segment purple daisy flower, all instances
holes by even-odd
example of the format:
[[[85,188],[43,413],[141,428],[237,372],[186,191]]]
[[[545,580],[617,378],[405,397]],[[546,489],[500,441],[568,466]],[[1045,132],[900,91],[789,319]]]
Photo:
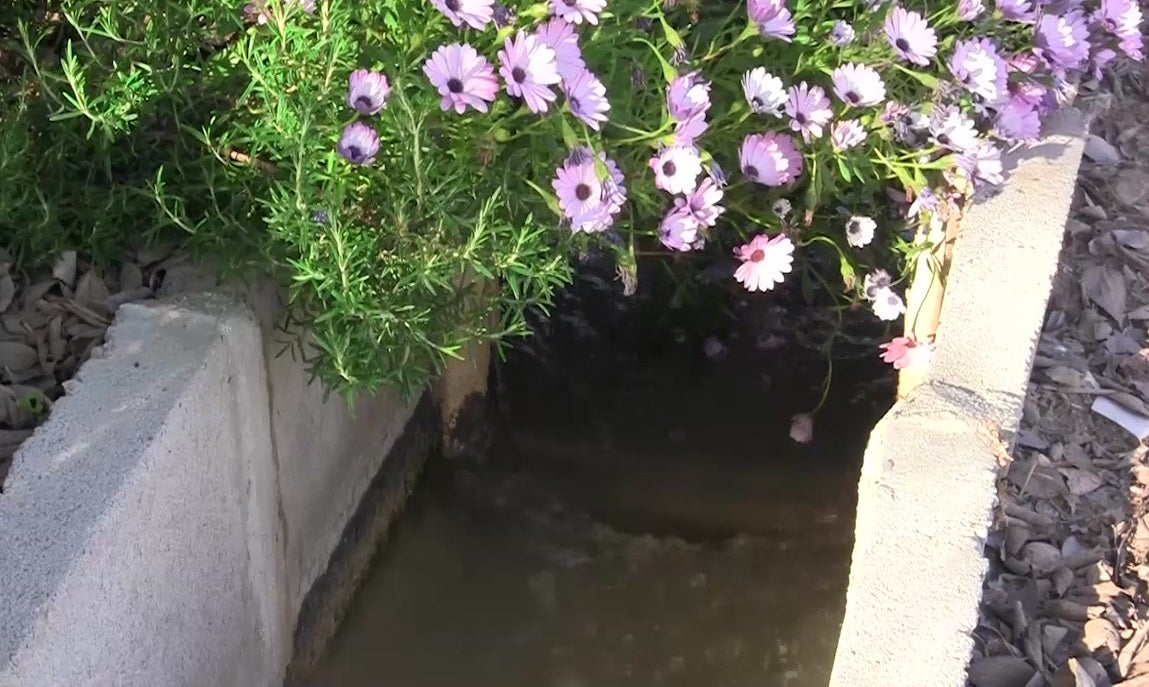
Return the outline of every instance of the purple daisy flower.
[[[821,137],[824,127],[831,119],[830,102],[822,88],[818,86],[809,86],[804,81],[799,84],[790,88],[785,111],[792,119],[790,127],[794,130],[802,133],[804,140],[808,143],[813,139]]]
[[[862,64],[849,63],[838,67],[832,71],[833,89],[838,98],[849,107],[863,107],[875,105],[885,100],[886,90],[885,85],[877,71],[866,65]]]
[[[1003,139],[1010,142],[1035,140],[1040,136],[1041,124],[1040,115],[1034,107],[1019,99],[1010,99],[1003,107],[998,110],[995,122],[995,132]]]
[[[387,99],[391,91],[387,78],[384,74],[364,69],[359,69],[352,72],[349,78],[349,86],[347,100],[347,105],[362,114],[369,115],[377,114],[385,107]]]
[[[865,129],[857,118],[835,122],[831,127],[830,138],[834,150],[840,152],[856,147],[865,141],[866,135]]]
[[[1116,52],[1107,48],[1103,48],[1095,52],[1090,61],[1090,70],[1094,78],[1099,80],[1102,78],[1104,71],[1118,56]]]
[[[494,0],[432,0],[432,5],[448,18],[454,26],[461,27],[464,23],[472,28],[482,30],[494,17]]]
[[[580,24],[584,21],[593,25],[598,23],[598,14],[606,7],[606,0],[550,0],[550,6],[553,14],[558,17],[573,24]]]
[[[1021,23],[1033,23],[1035,15],[1033,4],[1033,0],[995,0],[995,5],[1004,18],[1010,21]]]
[[[559,167],[551,184],[557,195],[560,208],[571,224],[572,230],[580,231],[582,227],[602,220],[606,205],[603,198],[603,183],[599,178],[589,152],[583,149],[584,155],[573,155]]]
[[[937,106],[934,110],[930,119],[929,129],[931,134],[931,138],[936,144],[957,152],[964,152],[975,148],[979,145],[977,129],[974,122],[957,108],[952,106]]]
[[[676,209],[686,212],[702,225],[713,227],[716,223],[718,216],[724,212],[724,208],[719,205],[724,195],[720,185],[714,181],[710,176],[702,180],[694,191],[688,195],[674,199]]]
[[[558,72],[561,78],[568,79],[579,73],[586,68],[574,26],[561,18],[555,17],[542,24],[537,30],[535,34],[538,40],[550,47],[554,51]]]
[[[600,130],[601,123],[608,120],[607,113],[610,107],[605,95],[606,91],[605,87],[599,79],[587,69],[583,70],[563,83],[562,87],[569,108],[575,116],[596,131]]]
[[[936,53],[937,38],[933,29],[929,27],[926,21],[919,13],[908,11],[898,6],[891,9],[887,15],[884,24],[884,29],[889,43],[902,58],[912,63],[922,66],[928,65],[931,59]]]
[[[621,210],[627,199],[627,193],[622,172],[615,162],[606,157],[605,152],[599,152],[598,157],[607,169],[608,175],[600,181],[601,185],[600,200],[598,210],[588,213],[581,223],[572,223],[572,230],[597,233],[605,231],[611,227],[615,217]],[[590,151],[584,147],[586,164],[593,160]]]
[[[1101,26],[1119,40],[1119,47],[1130,57],[1139,61],[1144,59],[1143,50],[1143,38],[1141,27],[1143,16],[1139,3],[1134,0],[1102,0],[1099,10],[1095,14],[1096,19]]]
[[[516,18],[516,14],[514,10],[496,1],[493,6],[493,22],[497,28],[503,28],[514,23]]]
[[[1089,35],[1088,24],[1082,11],[1075,10],[1062,15],[1045,14],[1039,20],[1036,27],[1035,44],[1042,58],[1053,68],[1063,71],[1072,71],[1082,68],[1089,56]]]
[[[374,129],[362,122],[356,122],[345,127],[337,146],[337,152],[349,162],[355,165],[371,165],[379,151],[380,143],[378,135]]]
[[[975,186],[982,185],[999,186],[1004,182],[1003,169],[1000,149],[992,143],[983,141],[976,148],[958,155],[956,161],[959,168],[963,171],[975,182]]]
[[[913,218],[919,215],[922,211],[933,213],[939,208],[941,201],[931,187],[927,186],[920,190],[908,209],[906,215],[909,218]]]
[[[699,234],[702,225],[688,212],[676,206],[668,211],[660,223],[658,231],[660,242],[669,249],[682,252],[688,252],[702,247],[702,238]]]
[[[845,21],[839,20],[833,26],[830,33],[830,38],[831,42],[838,46],[844,46],[853,42],[856,37],[856,32],[852,25]]]
[[[982,0],[959,0],[958,11],[958,18],[962,21],[970,22],[975,20],[985,12],[985,6]]]
[[[649,161],[649,165],[655,174],[655,187],[672,194],[691,193],[696,189],[697,179],[702,171],[701,161],[697,150],[693,147],[679,146],[664,147]]]
[[[554,50],[533,35],[520,31],[513,38],[508,37],[502,50],[498,51],[498,57],[501,63],[500,72],[505,82],[508,95],[522,98],[531,112],[538,113],[548,111],[549,103],[555,101],[556,95],[549,86],[557,84],[561,81],[557,68]]]
[[[748,0],[747,8],[750,19],[755,25],[761,35],[776,38],[789,43],[795,32],[795,25],[790,12],[785,5],[785,0]]]
[[[484,113],[488,111],[488,103],[494,102],[498,88],[498,82],[490,63],[470,45],[456,43],[439,47],[424,64],[423,71],[442,97],[440,106],[445,111],[453,107],[457,113],[462,114],[468,106]]]
[[[987,38],[976,38],[968,40],[959,40],[949,61],[949,69],[960,83],[984,103],[991,104],[998,102],[1006,96],[1008,84],[1008,66],[998,53],[996,45]]]
[[[744,95],[753,112],[757,114],[768,114],[781,118],[781,110],[788,97],[786,90],[781,79],[767,72],[764,67],[757,67],[748,71],[743,75],[742,84]]]
[[[1022,101],[1042,114],[1046,114],[1054,108],[1054,100],[1047,87],[1036,80],[1023,79],[1010,84],[1011,99]]]
[[[668,109],[671,117],[677,120],[685,119],[698,113],[708,111],[711,105],[710,94],[711,83],[701,78],[696,70],[676,77],[669,85],[667,91],[667,99]]]
[[[740,167],[744,175],[753,182],[772,187],[783,186],[795,180],[801,175],[803,168],[803,159],[790,135],[768,132],[764,134],[751,134],[745,138],[740,149]]]

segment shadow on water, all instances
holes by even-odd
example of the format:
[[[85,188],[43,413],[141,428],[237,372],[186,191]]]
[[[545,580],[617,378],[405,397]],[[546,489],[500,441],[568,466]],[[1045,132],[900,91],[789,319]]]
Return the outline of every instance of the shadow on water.
[[[313,684],[334,686],[461,687],[821,686],[827,683],[843,609],[851,547],[857,476],[868,430],[888,406],[892,388],[864,335],[854,357],[846,346],[835,360],[834,386],[809,445],[788,439],[790,415],[810,409],[819,397],[826,358],[811,346],[821,325],[759,299],[733,305],[737,327],[689,315],[664,320],[666,310],[618,300],[576,288],[540,338],[511,354],[495,376],[503,426],[486,461],[465,466],[433,464],[354,604]],[[718,331],[727,348],[717,361],[701,353],[704,337]]]

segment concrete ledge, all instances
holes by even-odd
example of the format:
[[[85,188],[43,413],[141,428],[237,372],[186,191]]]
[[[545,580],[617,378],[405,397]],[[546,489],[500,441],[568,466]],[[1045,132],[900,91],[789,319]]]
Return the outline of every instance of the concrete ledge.
[[[1047,124],[1046,138],[1010,157],[1006,164],[1015,166],[1007,191],[970,208],[957,241],[938,332],[938,349],[926,384],[898,404],[878,423],[868,444],[860,481],[856,532],[845,615],[830,685],[834,687],[888,687],[892,685],[964,687],[987,561],[982,553],[995,493],[999,454],[1009,450],[1018,423],[1063,236],[1083,146],[1084,117],[1068,109]]]
[[[296,629],[304,601],[337,618],[357,574],[396,512],[432,443],[411,437],[406,451],[375,479],[415,409],[386,394],[359,400],[354,411],[309,381],[303,365],[278,352],[274,296],[252,292],[253,309],[228,297],[202,296],[121,308],[101,355],[87,363],[49,419],[16,455],[0,509],[0,686],[281,686],[294,648],[308,643],[308,628]],[[373,512],[370,526],[348,527],[354,513]],[[345,562],[329,573],[329,560],[339,544]]]

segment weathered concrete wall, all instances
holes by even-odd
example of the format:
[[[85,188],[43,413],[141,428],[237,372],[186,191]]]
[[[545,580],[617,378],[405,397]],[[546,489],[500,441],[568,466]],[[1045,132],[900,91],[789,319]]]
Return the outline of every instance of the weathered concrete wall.
[[[856,534],[845,615],[830,687],[887,687],[891,685],[964,686],[986,565],[983,546],[996,496],[995,485],[999,456],[1008,450],[1018,423],[1062,241],[1083,145],[1084,119],[1071,109],[1047,125],[1046,139],[1009,157],[1016,166],[1007,191],[970,209],[956,245],[938,332],[939,347],[925,385],[897,404],[876,426],[867,449],[860,481]]]
[[[260,314],[230,298],[203,296],[122,308],[101,356],[87,363],[48,421],[16,455],[0,508],[0,687],[113,685],[183,687],[280,685],[292,655],[295,623],[306,596],[331,619],[343,609],[313,591],[337,548],[345,549],[338,586],[325,585],[320,595],[345,601],[404,496],[423,456],[404,456],[400,481],[374,482],[374,498],[386,501],[369,530],[348,525],[414,411],[413,407],[385,394],[360,400],[351,411],[336,397],[325,399],[319,383],[308,384],[302,363],[276,356],[279,340],[272,326],[277,301],[265,292],[248,298]]]

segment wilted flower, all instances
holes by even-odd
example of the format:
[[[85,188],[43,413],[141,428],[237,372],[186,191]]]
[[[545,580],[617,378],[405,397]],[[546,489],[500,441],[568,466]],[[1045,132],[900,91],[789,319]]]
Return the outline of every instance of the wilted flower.
[[[327,211],[323,210],[316,210],[311,213],[311,220],[318,224],[324,225],[328,223],[329,219],[329,215]]]
[[[880,320],[887,321],[894,321],[906,312],[905,301],[888,287],[877,289],[872,299],[872,308],[875,314]]]
[[[560,82],[554,50],[531,34],[520,31],[513,37],[507,37],[503,49],[497,52],[501,65],[500,72],[505,82],[508,94],[522,98],[530,111],[535,113],[546,112],[557,96],[549,87]]]
[[[864,247],[871,243],[875,235],[876,223],[873,219],[867,216],[851,216],[846,223],[846,235],[847,241],[850,246],[859,248]]]
[[[862,64],[849,63],[835,68],[832,73],[833,88],[836,95],[848,106],[856,106],[860,107],[876,105],[884,100],[886,92],[885,85],[878,73],[870,67]]]
[[[596,131],[600,129],[601,122],[607,122],[607,116],[610,106],[605,96],[606,89],[599,79],[588,70],[584,69],[563,83],[563,89],[569,108],[575,116]]]
[[[578,41],[578,37],[572,24],[560,18],[556,17],[549,20],[538,27],[535,33],[536,38],[554,51],[558,73],[563,80],[568,79],[585,69],[585,64]]]
[[[903,59],[922,66],[928,65],[931,59],[936,53],[937,38],[934,31],[919,13],[906,10],[899,6],[895,6],[887,14],[884,27],[888,42]]]
[[[742,86],[745,97],[753,112],[760,114],[770,114],[777,117],[781,117],[781,109],[787,99],[787,93],[780,78],[768,73],[764,67],[757,67],[745,72],[742,78]]]
[[[735,280],[742,284],[749,291],[765,291],[772,290],[776,284],[782,283],[786,274],[792,271],[794,245],[785,234],[779,234],[772,238],[760,233],[748,243],[736,248],[734,252],[736,258],[742,262],[735,272]]]
[[[832,126],[830,132],[830,140],[835,151],[842,152],[855,147],[864,142],[866,135],[865,129],[857,118],[835,122]]]
[[[984,13],[985,9],[983,0],[959,0],[958,9],[958,18],[963,21],[973,21]]]
[[[978,96],[987,104],[993,104],[1005,97],[1008,85],[1008,70],[1006,62],[999,56],[997,49],[993,42],[986,38],[975,38],[968,40],[959,40],[949,61],[949,68],[957,80],[971,92]]]
[[[641,31],[649,33],[653,30],[654,24],[654,19],[647,17],[639,17],[635,19],[635,27]]]
[[[1089,36],[1088,25],[1084,15],[1080,10],[1075,10],[1062,15],[1044,14],[1038,21],[1035,33],[1035,44],[1043,59],[1055,69],[1070,71],[1080,69],[1089,57]]]
[[[574,24],[580,24],[584,21],[590,24],[598,24],[598,14],[606,7],[606,0],[550,0],[550,6],[553,14],[562,19]]]
[[[701,247],[699,231],[702,225],[687,212],[675,206],[666,214],[660,224],[658,230],[660,242],[668,248],[682,252],[687,252]]]
[[[1041,119],[1036,109],[1021,99],[1012,98],[1001,108],[997,112],[995,123],[995,132],[1007,141],[1025,141],[1037,139],[1040,135],[1041,125]]]
[[[792,415],[789,435],[792,440],[798,443],[809,443],[812,439],[814,422],[813,416],[807,413]]]
[[[932,188],[926,186],[919,190],[915,198],[908,209],[906,215],[909,219],[915,217],[923,211],[934,213],[939,207],[941,202]]]
[[[740,167],[744,175],[752,181],[768,186],[783,186],[795,180],[801,175],[803,167],[803,159],[790,136],[773,132],[762,134],[753,134],[746,136],[740,150]]]
[[[454,26],[461,27],[464,23],[475,29],[483,29],[487,23],[492,22],[494,11],[494,0],[432,0],[432,5],[446,16]]]
[[[792,204],[787,198],[778,198],[773,202],[771,209],[774,214],[781,219],[786,219],[792,211]]]
[[[720,189],[725,186],[727,182],[727,178],[724,172],[717,162],[712,159],[709,166],[708,175]]]
[[[717,360],[726,356],[727,348],[717,337],[711,336],[705,339],[703,343],[703,352],[710,360]]]
[[[689,63],[689,55],[685,46],[680,44],[674,48],[670,61],[670,65],[679,66]]]
[[[349,78],[349,87],[347,101],[348,106],[365,115],[375,115],[384,108],[391,90],[385,74],[364,69],[359,69],[352,72]]]
[[[481,112],[488,112],[488,103],[494,101],[498,90],[498,83],[491,65],[470,45],[455,43],[439,47],[425,63],[423,71],[442,97],[440,105],[444,111],[453,107],[459,115],[469,106]]]
[[[1118,56],[1116,52],[1106,47],[1096,51],[1091,58],[1090,65],[1090,69],[1095,79],[1101,79],[1105,69]]]
[[[833,26],[830,33],[830,39],[835,45],[842,46],[848,45],[854,41],[856,37],[856,32],[852,25],[845,21],[839,20]]]
[[[496,1],[493,6],[493,21],[497,28],[502,28],[508,26],[515,22],[516,14],[514,10]]]
[[[692,193],[675,199],[675,208],[687,213],[699,223],[711,227],[715,225],[718,217],[725,209],[719,205],[724,195],[719,185],[708,177],[700,182]]]
[[[697,150],[692,147],[680,146],[672,146],[661,149],[649,162],[649,166],[655,173],[655,186],[660,189],[672,194],[693,192],[697,184],[697,178],[702,170],[700,157]]]
[[[957,166],[966,173],[976,184],[979,182],[997,187],[1004,182],[1003,169],[1000,150],[995,144],[983,140],[976,148],[960,153],[956,159]]]
[[[825,96],[825,92],[820,86],[810,86],[804,81],[797,85],[790,87],[785,111],[791,118],[791,129],[802,133],[804,140],[808,143],[813,139],[821,137],[823,130],[823,126],[829,122],[832,116],[829,99]]]
[[[356,165],[370,165],[374,160],[380,148],[379,138],[375,130],[366,124],[360,122],[356,122],[345,127],[337,146],[338,153],[348,161]]]
[[[747,8],[750,19],[756,26],[761,35],[781,39],[789,43],[796,30],[790,11],[785,7],[785,0],[748,0]]]
[[[937,144],[955,151],[961,152],[975,148],[978,144],[978,134],[974,122],[957,108],[950,106],[936,107],[930,119],[929,127],[932,139]]]
[[[912,337],[903,337],[896,337],[889,342],[879,345],[882,360],[893,365],[894,369],[899,370],[908,368],[915,369],[923,368],[928,366],[931,358],[932,346],[927,343],[920,342]]]

